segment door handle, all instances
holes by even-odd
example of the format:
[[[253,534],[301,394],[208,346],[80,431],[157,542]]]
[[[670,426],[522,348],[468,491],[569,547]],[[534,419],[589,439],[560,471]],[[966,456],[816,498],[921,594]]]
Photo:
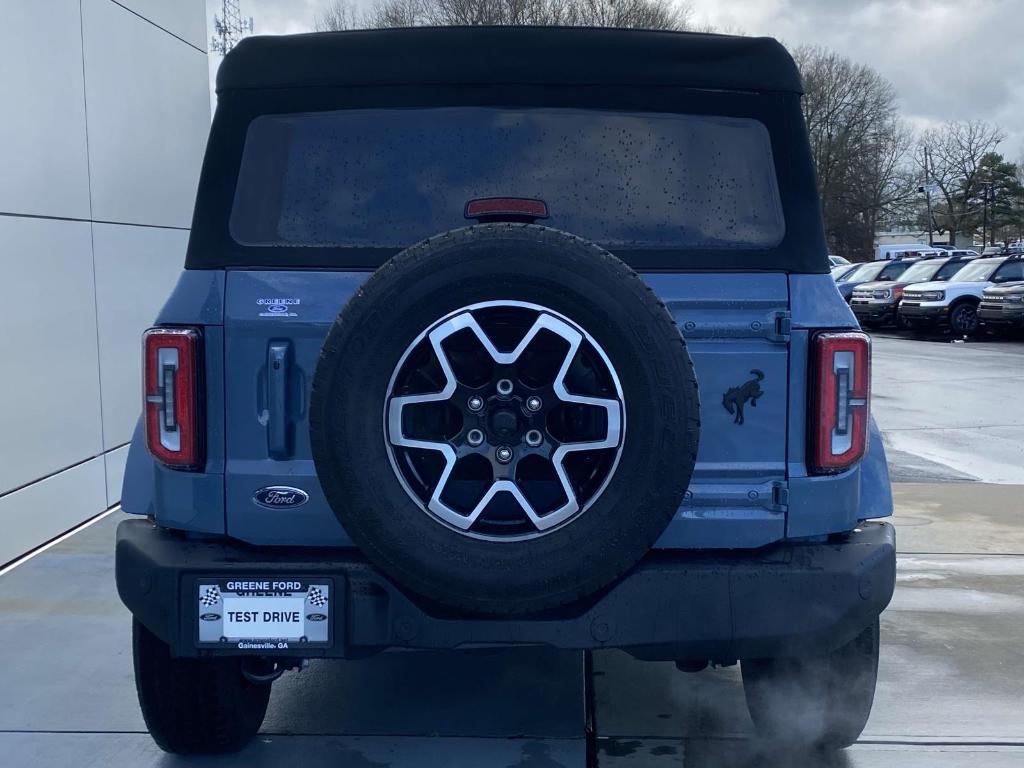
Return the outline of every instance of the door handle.
[[[291,343],[287,341],[273,341],[268,345],[267,358],[267,436],[269,457],[276,459],[283,459],[289,457],[288,422],[288,386],[290,375],[290,351]]]

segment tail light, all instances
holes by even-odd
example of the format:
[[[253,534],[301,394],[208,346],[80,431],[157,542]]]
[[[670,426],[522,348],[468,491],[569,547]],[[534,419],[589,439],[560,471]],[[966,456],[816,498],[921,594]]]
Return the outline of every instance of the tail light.
[[[845,470],[861,459],[866,452],[869,416],[870,386],[870,338],[862,332],[820,333],[813,338],[812,360],[814,385],[812,419],[816,418],[811,429],[811,469],[816,473],[835,473]]]
[[[200,416],[199,366],[200,336],[196,329],[184,328],[153,328],[144,333],[144,402],[147,446],[152,455],[165,464],[182,469],[195,469],[203,463]]]

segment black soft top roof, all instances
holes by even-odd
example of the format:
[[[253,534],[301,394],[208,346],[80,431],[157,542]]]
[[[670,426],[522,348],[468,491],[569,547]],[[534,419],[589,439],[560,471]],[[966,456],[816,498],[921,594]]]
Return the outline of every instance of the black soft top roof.
[[[774,38],[597,28],[546,27],[477,27],[430,27],[317,33],[277,37],[259,36],[243,39],[226,57],[217,75],[217,92],[242,89],[425,84],[454,84],[665,85],[726,90],[803,92],[798,71],[789,53]]]

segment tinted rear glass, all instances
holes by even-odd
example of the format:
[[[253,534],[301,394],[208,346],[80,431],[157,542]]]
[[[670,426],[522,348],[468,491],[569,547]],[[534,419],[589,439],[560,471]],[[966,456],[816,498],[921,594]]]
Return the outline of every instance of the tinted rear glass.
[[[249,246],[337,246],[398,248],[467,223],[464,212],[467,201],[489,197],[523,197],[544,200],[551,215],[544,223],[614,248],[768,249],[781,242],[785,229],[768,132],[759,120],[675,114],[563,109],[451,108],[429,109],[367,109],[257,117],[249,126],[230,219],[230,233],[237,243]]]

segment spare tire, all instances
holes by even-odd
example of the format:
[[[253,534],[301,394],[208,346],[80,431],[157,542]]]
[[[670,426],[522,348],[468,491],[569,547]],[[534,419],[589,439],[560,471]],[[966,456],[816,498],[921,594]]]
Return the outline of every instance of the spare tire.
[[[668,312],[637,274],[605,250],[567,233],[530,224],[484,224],[452,231],[410,247],[379,268],[341,312],[326,338],[313,382],[310,423],[314,460],[326,498],[351,538],[384,573],[410,591],[442,604],[484,614],[522,614],[570,604],[606,586],[637,563],[660,536],[680,505],[695,465],[699,429],[697,384],[684,341]]]

